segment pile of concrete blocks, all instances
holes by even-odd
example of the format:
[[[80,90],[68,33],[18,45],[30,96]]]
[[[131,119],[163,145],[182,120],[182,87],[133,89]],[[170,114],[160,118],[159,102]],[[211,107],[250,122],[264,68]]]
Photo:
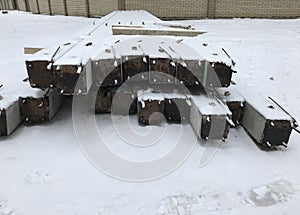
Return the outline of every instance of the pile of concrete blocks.
[[[27,58],[26,63],[30,86],[36,89],[35,97],[29,94],[20,96],[18,101],[13,101],[0,109],[0,135],[9,135],[20,122],[39,123],[51,120],[62,104],[64,96],[84,96],[88,98],[88,105],[92,112],[99,114],[127,115],[132,114],[137,114],[139,123],[144,126],[153,125],[160,125],[165,122],[172,123],[190,123],[198,138],[205,140],[224,140],[228,137],[230,128],[241,124],[258,145],[265,149],[271,149],[278,146],[287,146],[292,129],[297,127],[292,117],[276,104],[261,95],[254,96],[241,86],[230,86],[233,73],[235,73],[235,63],[226,50],[209,46],[209,44],[202,44],[195,35],[200,35],[199,31],[188,30],[183,27],[178,30],[166,25],[157,25],[163,21],[144,11],[116,11],[100,19],[81,31],[79,35],[56,46],[43,49]],[[127,31],[132,28],[147,28],[148,35],[154,32],[155,36],[144,35],[139,36]],[[119,33],[113,33],[117,28]]]
[[[35,89],[30,88],[28,83],[23,85],[22,90],[24,91],[18,95],[14,92],[11,91],[4,86],[1,90],[0,113],[0,136],[8,136],[24,121],[28,124],[34,124],[43,123],[52,120],[62,105],[65,99],[63,95],[59,94],[56,89],[48,89],[44,91],[43,90]]]

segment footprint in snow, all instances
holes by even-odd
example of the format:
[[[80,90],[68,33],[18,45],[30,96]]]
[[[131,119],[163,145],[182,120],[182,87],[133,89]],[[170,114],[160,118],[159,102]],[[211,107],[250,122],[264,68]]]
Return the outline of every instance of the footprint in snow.
[[[204,211],[225,211],[231,210],[235,208],[248,207],[269,207],[274,205],[283,204],[289,201],[293,196],[296,190],[291,183],[285,180],[281,180],[265,185],[253,188],[248,191],[244,192],[231,193],[229,192],[220,192],[215,190],[211,190],[204,188],[196,194],[190,195],[179,195],[169,196],[161,200],[156,210],[156,214],[162,215],[173,214],[198,214]]]
[[[6,201],[0,198],[0,215],[17,215],[17,214],[13,208],[8,205]]]
[[[24,178],[24,183],[27,184],[46,184],[49,180],[49,174],[45,173],[36,172],[34,173],[26,174]]]

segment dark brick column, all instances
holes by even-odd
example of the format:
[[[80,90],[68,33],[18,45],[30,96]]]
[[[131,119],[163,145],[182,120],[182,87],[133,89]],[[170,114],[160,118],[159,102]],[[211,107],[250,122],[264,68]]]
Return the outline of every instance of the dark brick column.
[[[215,18],[216,6],[216,0],[208,0],[208,8],[207,17],[210,18]]]
[[[126,10],[125,5],[125,0],[118,0],[118,10]]]

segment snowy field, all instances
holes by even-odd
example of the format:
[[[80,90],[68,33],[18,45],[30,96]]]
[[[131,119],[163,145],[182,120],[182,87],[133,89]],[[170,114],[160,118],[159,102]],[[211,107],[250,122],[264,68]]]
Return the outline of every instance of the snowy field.
[[[221,144],[213,143],[206,145],[199,141],[192,153],[182,165],[172,173],[162,178],[153,181],[136,183],[118,180],[103,173],[93,166],[82,153],[74,133],[71,109],[71,101],[68,101],[51,123],[34,126],[22,126],[9,137],[0,139],[0,215],[52,215],[61,214],[65,215],[156,214],[270,214],[274,215],[295,214],[300,210],[300,144],[300,136],[293,132],[287,149],[269,152],[261,151],[248,136],[242,128],[232,129],[226,142]],[[226,20],[198,20],[177,22],[189,24],[208,33],[199,37],[200,44],[205,43],[225,48],[237,63],[236,67],[238,72],[233,79],[236,83],[242,83],[274,98],[300,121],[300,92],[299,88],[300,78],[300,19],[284,20],[230,19]],[[71,38],[76,31],[94,21],[93,19],[73,17],[34,15],[20,12],[9,12],[9,14],[0,14],[0,85],[2,77],[9,76],[13,73],[23,73],[26,78],[23,50],[23,46],[44,47],[54,45],[67,38]],[[173,136],[180,129],[180,125],[165,125],[169,130],[153,151],[144,152],[140,149],[127,150],[122,141],[115,132],[109,115],[97,116],[98,127],[106,143],[110,144],[112,150],[124,157],[140,160],[153,159],[166,153],[172,146]],[[193,132],[189,125],[183,125],[192,137]],[[136,118],[132,116],[132,123],[136,122]],[[147,128],[136,128],[147,132]]]

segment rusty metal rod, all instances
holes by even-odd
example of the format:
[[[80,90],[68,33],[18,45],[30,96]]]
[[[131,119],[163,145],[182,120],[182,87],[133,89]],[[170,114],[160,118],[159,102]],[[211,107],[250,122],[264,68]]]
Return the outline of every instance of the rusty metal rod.
[[[274,103],[283,111],[288,115],[291,117],[293,124],[293,128],[296,132],[300,133],[300,130],[297,129],[298,125],[299,126],[295,118],[288,112],[277,102],[271,97],[269,96],[267,97]]]

